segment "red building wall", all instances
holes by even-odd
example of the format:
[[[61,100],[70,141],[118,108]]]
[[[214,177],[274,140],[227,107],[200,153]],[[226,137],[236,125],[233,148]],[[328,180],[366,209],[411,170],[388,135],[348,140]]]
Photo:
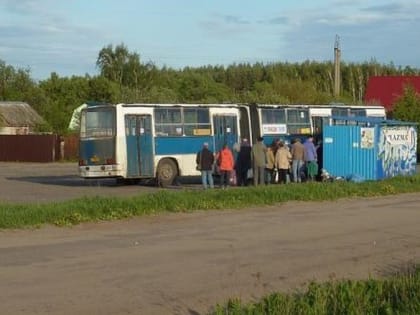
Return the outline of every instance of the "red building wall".
[[[375,76],[369,78],[365,95],[364,103],[372,105],[381,105],[385,107],[387,111],[392,111],[393,105],[396,101],[404,92],[404,88],[408,85],[413,86],[420,94],[420,76]]]

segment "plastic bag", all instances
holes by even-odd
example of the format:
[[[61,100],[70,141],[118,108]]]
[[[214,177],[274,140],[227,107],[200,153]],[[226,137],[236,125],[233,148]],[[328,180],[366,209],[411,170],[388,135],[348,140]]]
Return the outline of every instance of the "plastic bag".
[[[236,174],[235,170],[234,170],[230,172],[229,178],[229,182],[231,186],[235,186],[237,185],[237,181]]]

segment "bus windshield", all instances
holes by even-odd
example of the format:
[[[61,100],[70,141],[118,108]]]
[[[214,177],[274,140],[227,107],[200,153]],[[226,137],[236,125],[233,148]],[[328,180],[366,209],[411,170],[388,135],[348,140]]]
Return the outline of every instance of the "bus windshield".
[[[115,136],[115,109],[95,109],[91,110],[87,109],[87,110],[82,111],[80,129],[80,138],[96,138],[111,137]]]

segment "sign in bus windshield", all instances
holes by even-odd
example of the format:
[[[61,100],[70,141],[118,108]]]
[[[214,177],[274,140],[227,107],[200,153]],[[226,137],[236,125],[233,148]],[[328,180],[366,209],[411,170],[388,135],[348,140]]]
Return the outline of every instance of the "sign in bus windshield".
[[[266,134],[286,134],[287,132],[287,128],[286,124],[263,124],[262,129],[263,127],[263,133]]]

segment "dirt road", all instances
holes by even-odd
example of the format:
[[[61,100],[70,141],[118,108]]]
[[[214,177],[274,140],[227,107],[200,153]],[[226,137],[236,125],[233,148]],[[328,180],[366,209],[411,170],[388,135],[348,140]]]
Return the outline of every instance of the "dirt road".
[[[187,314],[204,314],[213,306],[231,297],[238,297],[248,300],[273,291],[284,291],[302,287],[311,279],[326,280],[330,278],[363,278],[391,273],[400,268],[420,261],[420,193],[379,198],[317,203],[289,203],[270,207],[231,211],[219,211],[140,218],[127,221],[80,225],[73,228],[61,228],[47,227],[36,230],[0,231],[0,314],[7,314]]]

